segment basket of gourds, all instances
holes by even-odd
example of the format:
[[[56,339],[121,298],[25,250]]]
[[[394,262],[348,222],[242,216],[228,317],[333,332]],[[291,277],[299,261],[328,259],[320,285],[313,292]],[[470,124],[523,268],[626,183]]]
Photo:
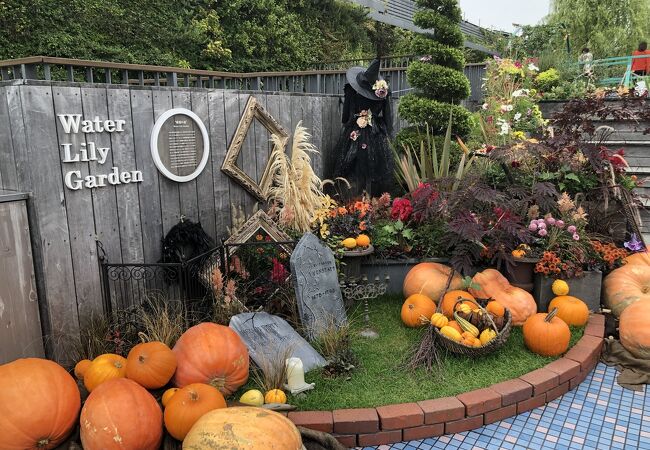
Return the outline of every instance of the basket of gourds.
[[[509,310],[493,299],[473,299],[459,296],[456,300],[452,309],[453,321],[449,319],[442,311],[442,302],[438,305],[437,312],[431,316],[430,322],[438,344],[452,353],[469,356],[481,356],[489,354],[503,346],[509,337],[512,325],[512,318]]]

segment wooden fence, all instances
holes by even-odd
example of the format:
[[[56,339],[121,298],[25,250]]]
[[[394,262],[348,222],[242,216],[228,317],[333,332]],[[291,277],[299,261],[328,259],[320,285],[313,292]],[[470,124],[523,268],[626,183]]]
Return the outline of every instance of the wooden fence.
[[[339,137],[342,100],[339,96],[234,91],[220,89],[69,83],[18,80],[0,83],[0,188],[31,193],[29,207],[38,293],[45,332],[54,336],[53,343],[60,342],[60,336],[76,336],[81,321],[102,310],[102,301],[97,241],[101,244],[111,263],[152,263],[160,260],[161,239],[183,217],[200,222],[208,234],[217,242],[228,235],[227,228],[231,226],[231,205],[240,206],[250,215],[257,200],[220,169],[245,105],[251,95],[290,133],[300,120],[311,132],[315,145],[326,155]],[[159,173],[151,156],[150,137],[154,121],[167,110],[180,107],[191,109],[209,129],[210,155],[206,169],[193,181],[178,184]],[[270,154],[269,132],[254,120],[243,146],[237,165],[258,181]],[[142,171],[142,182],[72,190],[65,186],[66,172],[79,171],[82,177],[109,173],[114,166],[123,172]],[[119,133],[67,133],[56,114],[79,114],[88,119],[99,118],[125,121],[124,131]],[[67,162],[62,144],[70,144],[73,150],[91,144],[110,149],[106,161]],[[322,173],[323,159],[319,155],[314,159],[315,171]],[[63,350],[54,345],[52,357],[64,358]]]

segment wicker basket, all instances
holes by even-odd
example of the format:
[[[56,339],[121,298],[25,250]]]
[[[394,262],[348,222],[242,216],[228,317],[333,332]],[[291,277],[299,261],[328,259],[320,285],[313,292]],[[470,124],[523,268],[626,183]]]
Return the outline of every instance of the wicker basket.
[[[434,333],[437,337],[436,341],[440,346],[453,353],[473,357],[483,356],[491,353],[503,346],[509,337],[512,325],[512,318],[509,310],[505,309],[503,328],[500,331],[483,306],[478,302],[464,298],[460,298],[454,305],[454,311],[458,303],[467,302],[472,302],[487,315],[492,327],[497,334],[487,345],[479,347],[469,347],[453,340],[441,334],[438,328],[432,326]],[[441,311],[441,301],[438,307],[438,311]]]

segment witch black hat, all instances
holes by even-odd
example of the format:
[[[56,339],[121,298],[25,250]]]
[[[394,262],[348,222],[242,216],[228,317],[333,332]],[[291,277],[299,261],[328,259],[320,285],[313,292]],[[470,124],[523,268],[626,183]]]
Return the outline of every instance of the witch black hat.
[[[372,87],[377,80],[384,80],[379,73],[380,65],[380,59],[374,59],[367,69],[363,67],[353,67],[348,70],[346,74],[347,81],[356,92],[365,97],[372,100],[383,100],[376,95]]]

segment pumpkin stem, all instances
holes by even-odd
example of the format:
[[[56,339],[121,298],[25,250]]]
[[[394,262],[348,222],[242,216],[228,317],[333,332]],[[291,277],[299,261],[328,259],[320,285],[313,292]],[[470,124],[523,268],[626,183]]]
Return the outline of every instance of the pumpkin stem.
[[[139,355],[138,359],[140,363],[144,363],[146,359],[145,358],[143,355]]]
[[[199,398],[199,396],[197,392],[195,391],[191,391],[190,394],[190,400],[193,401],[197,401]]]
[[[40,440],[37,442],[37,448],[42,448],[46,447],[50,443],[50,439],[49,438],[45,438]]]
[[[558,308],[556,306],[553,310],[548,313],[544,320],[545,322],[549,322],[555,317],[558,312]]]

